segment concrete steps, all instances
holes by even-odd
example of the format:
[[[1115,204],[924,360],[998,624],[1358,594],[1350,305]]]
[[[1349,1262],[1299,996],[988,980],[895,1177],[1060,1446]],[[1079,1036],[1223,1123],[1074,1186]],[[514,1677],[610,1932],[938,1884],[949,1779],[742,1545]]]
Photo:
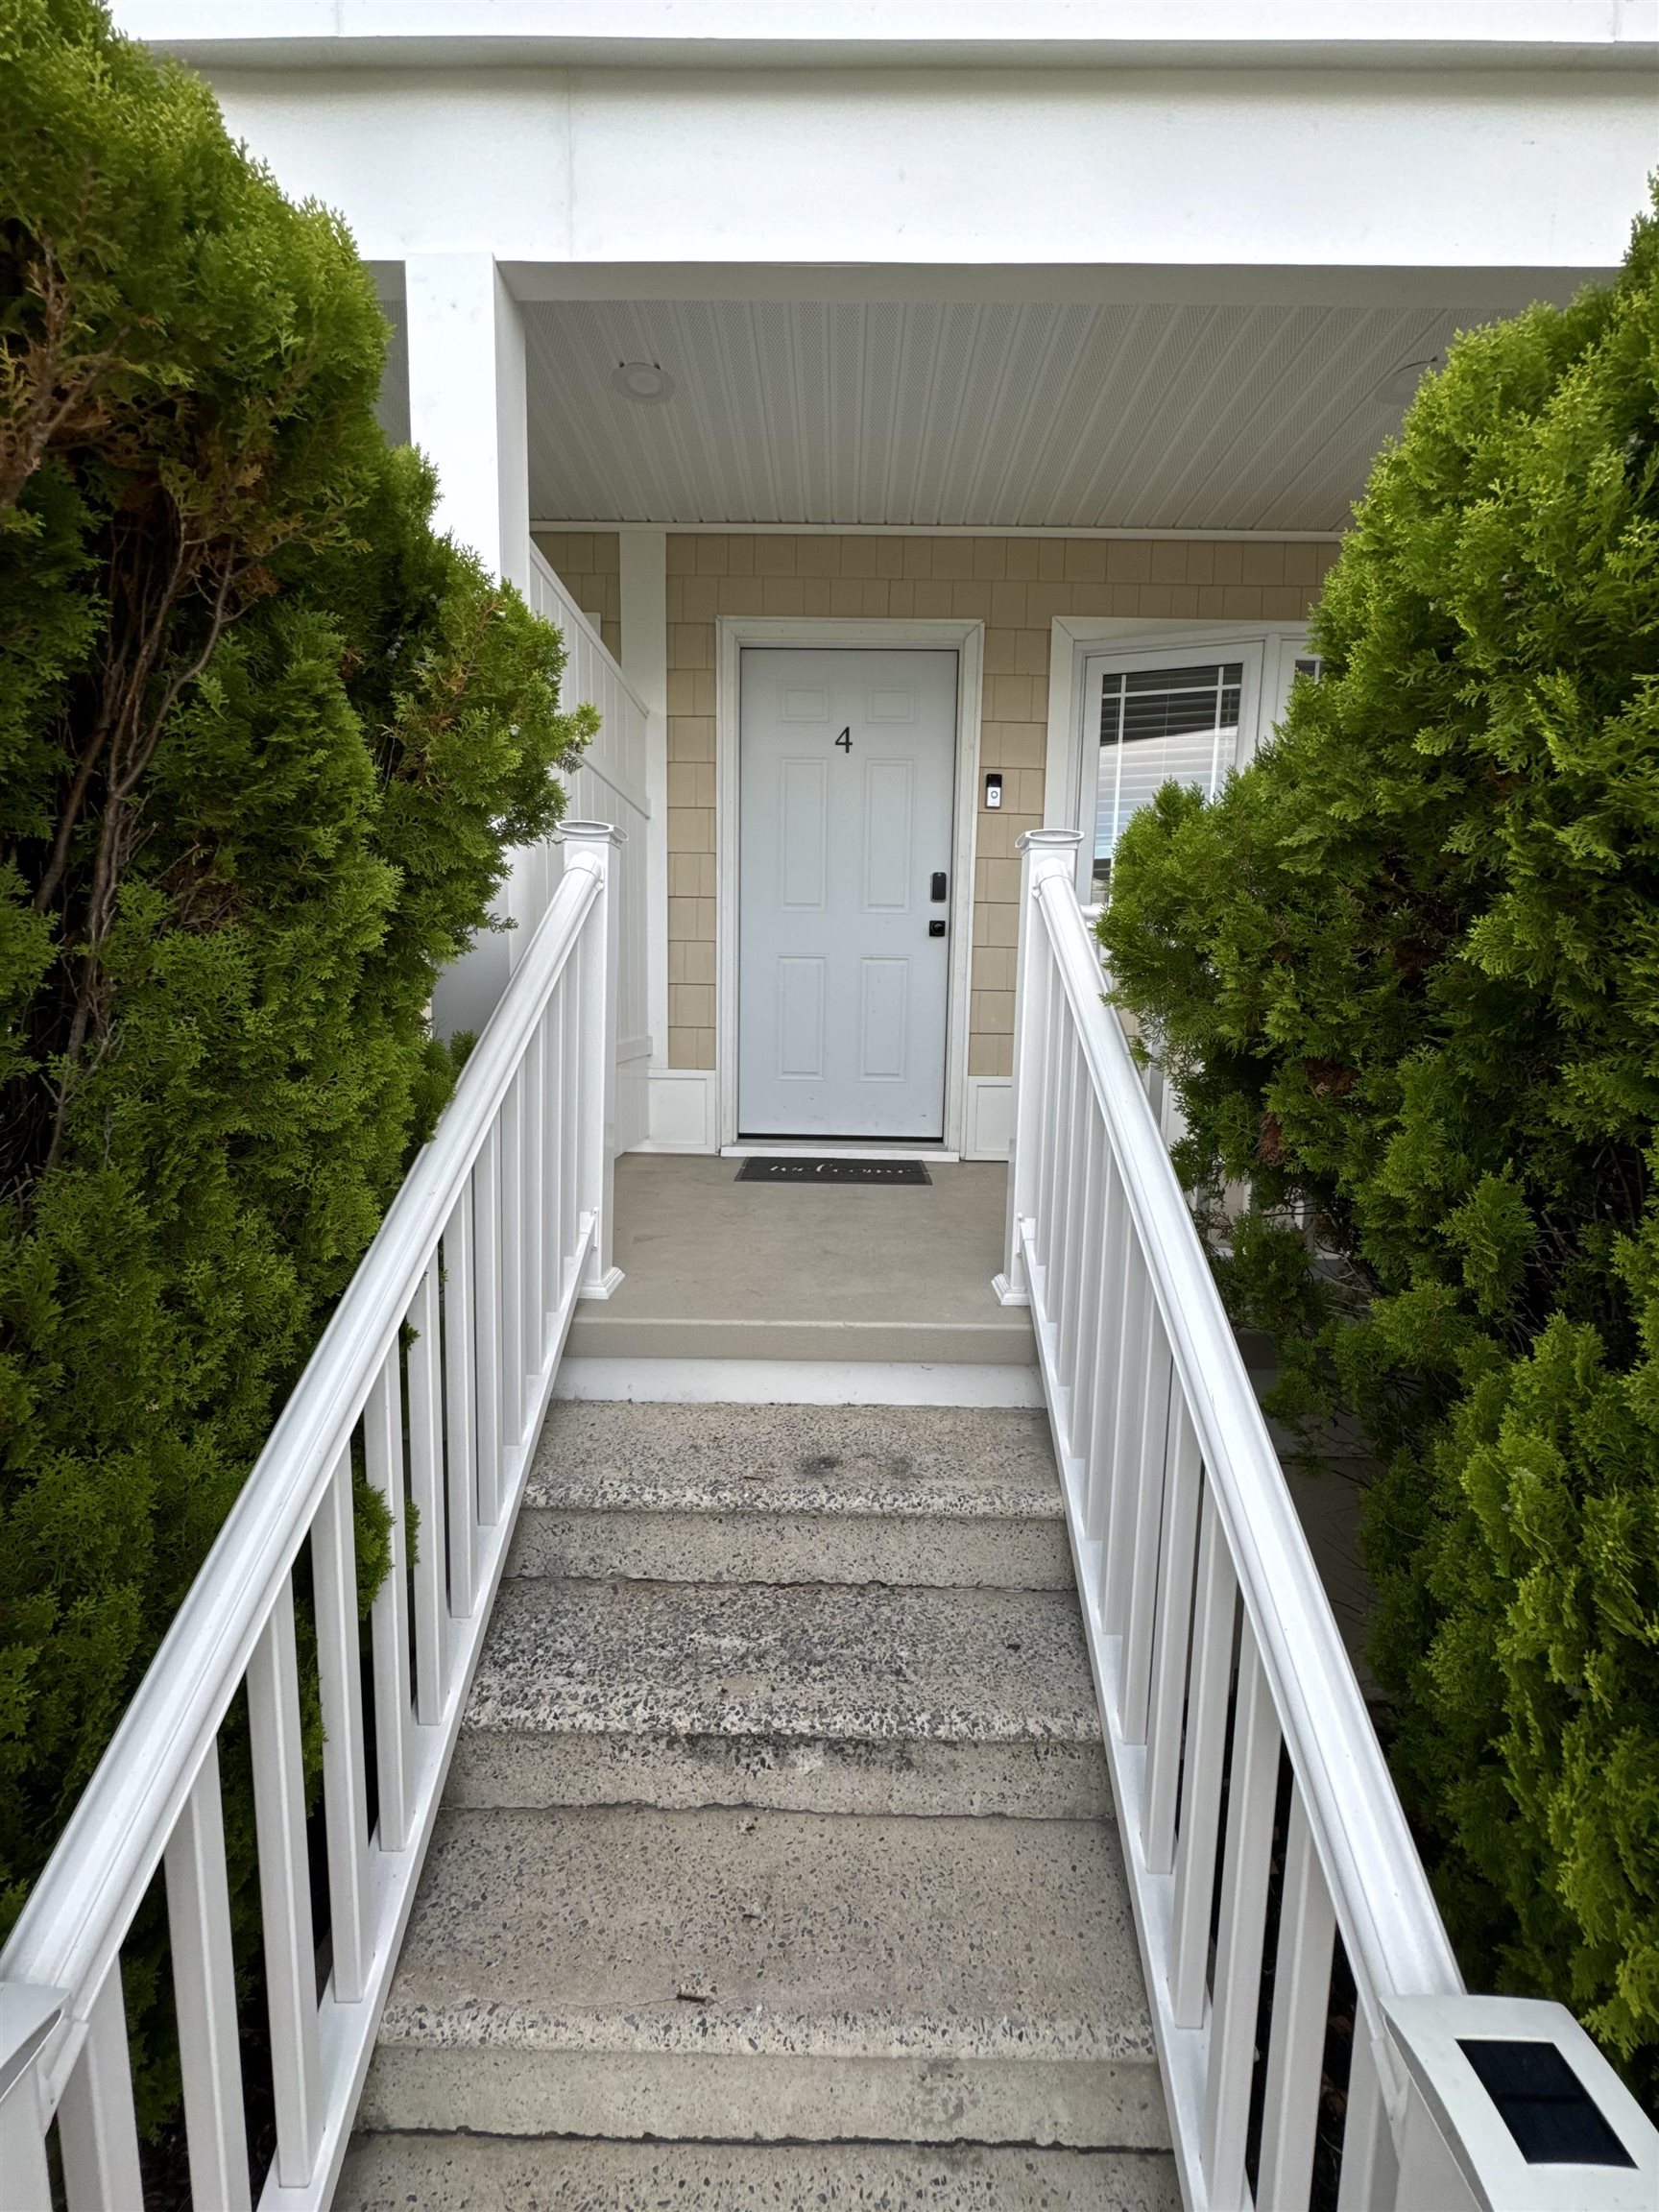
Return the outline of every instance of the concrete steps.
[[[525,1579],[503,1585],[450,1773],[449,1802],[467,1806],[545,1806],[639,1802],[661,1808],[721,1804],[828,1813],[990,1814],[1053,1818],[1102,1818],[1110,1797],[1076,1601],[1068,1592],[842,1585],[680,1584]]]
[[[1112,1828],[1100,1822],[598,1810],[449,1812],[430,1854],[361,2113],[364,2127],[597,2135],[772,2140],[980,2141],[1155,2149],[1164,2141],[1164,2109]]]
[[[357,2139],[336,2202],[373,2212],[797,2212],[804,2206],[815,2212],[1181,2212],[1170,2159],[1155,2153],[946,2146],[916,2148],[881,2145],[774,2146],[610,2142],[577,2138],[446,2138],[414,2134],[380,2134]]]
[[[969,2206],[1172,2212],[1178,2195],[1046,1427],[1022,1411],[562,1404],[550,1414],[368,2080],[339,2205],[592,2207]]]
[[[526,1493],[510,1571],[517,1575],[756,1582],[878,1582],[1071,1590],[1071,1568],[1044,1413],[1009,1408],[572,1404],[562,1405],[547,1429]]]

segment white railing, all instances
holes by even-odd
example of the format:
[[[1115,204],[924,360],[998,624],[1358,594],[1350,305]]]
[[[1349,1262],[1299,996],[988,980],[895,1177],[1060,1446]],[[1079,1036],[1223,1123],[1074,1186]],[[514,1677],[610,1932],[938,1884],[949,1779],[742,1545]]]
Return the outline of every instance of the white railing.
[[[1190,2212],[1300,2212],[1325,2195],[1339,2158],[1339,2212],[1460,2212],[1464,2205],[1596,2207],[1658,2202],[1659,2139],[1572,2016],[1556,2006],[1468,1996],[1128,1044],[1103,1000],[1099,957],[1073,887],[1075,832],[1045,830],[1023,837],[1014,1112],[1004,1301],[1031,1307],[1183,2192]],[[1554,2044],[1635,2159],[1632,2168],[1527,2164],[1461,2052],[1458,2034]],[[1336,1938],[1358,1992],[1344,2125],[1316,2166]]]
[[[593,624],[537,548],[530,546],[529,605],[562,631],[567,657],[561,693],[568,701],[592,704],[600,711],[600,731],[568,779],[572,810],[588,819],[613,822],[626,841],[617,856],[619,959],[617,1013],[618,1149],[628,1150],[647,1136],[646,1072],[651,1055],[648,964],[649,798],[647,784],[647,711]],[[540,907],[520,918],[520,927],[539,917]]]
[[[246,1690],[276,2139],[261,2204],[319,2208],[330,2200],[534,1447],[577,1296],[609,1293],[617,971],[616,833],[606,824],[567,825],[565,871],[429,1143],[388,1212],[0,1956],[0,2164],[6,2212],[49,2212],[47,2135],[55,2122],[68,2212],[135,2212],[143,2200],[121,1978],[121,1948],[157,1869],[163,1870],[193,2201],[204,2212],[239,2212],[252,2200],[219,1771],[219,1735],[237,1693]],[[322,1985],[307,1846],[295,1574],[306,1567],[322,1719],[327,1972]],[[392,1565],[373,1602],[367,1670],[360,1642],[352,1503],[354,1467],[379,1491],[391,1513]]]
[[[619,940],[617,1017],[618,1149],[629,1150],[647,1135],[646,1073],[651,1052],[647,954],[647,889],[650,805],[647,789],[647,711],[591,621],[538,549],[530,545],[525,598],[532,611],[561,630],[566,656],[560,695],[563,706],[590,705],[599,711],[599,731],[565,779],[573,815],[614,823],[626,840],[615,861]],[[563,866],[558,836],[512,851],[510,874],[495,902],[495,917],[512,925],[503,935],[486,935],[439,980],[437,1007],[442,1031],[482,1026],[552,898]]]

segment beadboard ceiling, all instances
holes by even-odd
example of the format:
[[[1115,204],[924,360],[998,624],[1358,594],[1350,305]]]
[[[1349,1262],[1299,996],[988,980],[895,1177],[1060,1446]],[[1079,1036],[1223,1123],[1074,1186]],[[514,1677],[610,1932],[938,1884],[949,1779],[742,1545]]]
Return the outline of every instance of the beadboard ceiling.
[[[1436,354],[1474,316],[1437,307],[1183,305],[898,301],[596,301],[527,304],[531,514],[539,519],[1019,527],[1333,531],[1341,527],[1382,437],[1397,426],[1405,400],[1378,387],[1402,364]],[[614,368],[633,360],[659,363],[675,386],[667,402],[642,405],[613,389]]]

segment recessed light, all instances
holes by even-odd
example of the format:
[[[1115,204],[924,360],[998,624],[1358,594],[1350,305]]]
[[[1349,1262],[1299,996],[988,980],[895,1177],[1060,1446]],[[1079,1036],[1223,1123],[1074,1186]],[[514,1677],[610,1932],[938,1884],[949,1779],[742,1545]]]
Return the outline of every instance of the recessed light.
[[[673,381],[657,363],[637,361],[618,363],[611,379],[614,388],[630,399],[644,403],[659,403],[669,398],[674,391]]]
[[[1375,389],[1375,397],[1393,403],[1407,403],[1415,394],[1422,376],[1437,365],[1438,355],[1403,363],[1384,374]]]

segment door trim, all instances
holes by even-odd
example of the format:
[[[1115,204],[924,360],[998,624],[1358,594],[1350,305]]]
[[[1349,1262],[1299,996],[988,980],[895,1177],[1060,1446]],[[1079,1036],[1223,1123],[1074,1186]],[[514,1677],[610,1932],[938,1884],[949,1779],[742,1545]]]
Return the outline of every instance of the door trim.
[[[778,617],[719,617],[716,624],[716,1045],[719,1146],[737,1143],[737,1048],[739,708],[740,656],[743,646],[955,651],[958,659],[956,762],[953,800],[951,931],[947,1007],[944,1150],[961,1151],[967,1079],[982,685],[984,623],[974,620],[868,620]]]

